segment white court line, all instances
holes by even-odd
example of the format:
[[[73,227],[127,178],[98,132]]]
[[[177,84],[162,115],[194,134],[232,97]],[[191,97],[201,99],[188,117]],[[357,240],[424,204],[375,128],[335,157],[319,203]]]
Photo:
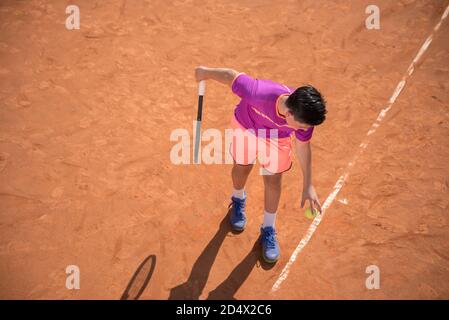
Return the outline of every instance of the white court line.
[[[322,207],[322,214],[317,216],[313,221],[306,232],[306,235],[301,240],[291,256],[271,290],[273,292],[278,291],[282,283],[288,276],[291,267],[295,261],[298,255],[308,243],[324,216],[326,209],[329,208],[332,203],[343,186],[352,168],[356,163],[358,159],[368,145],[370,137],[377,129],[389,110],[390,110],[406,84],[407,79],[413,74],[416,65],[422,56],[426,51],[432,42],[434,33],[438,31],[443,22],[449,14],[449,4],[445,10],[440,20],[422,46],[414,59],[394,91],[388,103],[386,108],[382,109],[377,118],[367,133],[364,141],[358,146],[360,147],[358,151],[351,162],[349,162],[343,174],[338,179],[332,191],[325,201]]]

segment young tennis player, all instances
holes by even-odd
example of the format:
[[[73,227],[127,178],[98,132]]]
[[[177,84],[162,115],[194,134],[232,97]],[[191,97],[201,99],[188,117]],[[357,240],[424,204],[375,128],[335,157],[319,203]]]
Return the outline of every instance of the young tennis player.
[[[321,213],[321,205],[312,182],[312,162],[310,141],[315,127],[324,121],[327,113],[325,102],[321,94],[312,86],[304,86],[294,89],[273,81],[257,79],[245,74],[226,68],[211,68],[200,66],[195,69],[195,77],[197,81],[212,79],[229,86],[234,94],[241,98],[232,115],[231,125],[233,129],[233,138],[230,151],[234,160],[232,171],[233,190],[230,207],[230,222],[234,231],[243,231],[246,225],[246,216],[245,212],[246,200],[245,184],[257,158],[263,171],[264,191],[264,219],[261,229],[262,256],[267,263],[274,263],[279,259],[280,249],[276,236],[275,223],[281,191],[281,183],[282,173],[288,171],[292,164],[292,149],[294,149],[301,165],[303,176],[303,187],[301,205],[302,209],[308,200],[313,213],[316,208]]]

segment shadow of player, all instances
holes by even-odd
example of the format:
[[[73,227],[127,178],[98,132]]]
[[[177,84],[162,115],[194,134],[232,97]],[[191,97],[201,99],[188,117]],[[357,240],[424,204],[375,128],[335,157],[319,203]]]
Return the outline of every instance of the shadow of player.
[[[232,231],[229,222],[229,218],[230,210],[220,222],[219,229],[195,262],[190,273],[189,277],[186,282],[171,289],[168,300],[198,300],[206,284],[213,264],[217,256],[219,250],[226,237],[229,232],[238,233]],[[275,264],[266,264],[261,257],[261,252],[259,242],[257,239],[250,252],[247,255],[221,284],[215,289],[209,293],[208,299],[233,299],[234,295],[245,281],[256,264],[259,261],[262,268],[267,270],[272,268]]]
[[[207,245],[193,265],[190,275],[186,282],[171,289],[168,300],[198,300],[206,284],[213,264],[217,256],[219,249],[227,235],[231,230],[228,220],[228,215],[226,215],[220,223],[219,228],[214,236]]]
[[[251,272],[256,265],[260,265],[264,270],[268,270],[274,267],[275,264],[270,264],[265,262],[261,257],[261,251],[259,239],[255,241],[255,242],[250,252],[246,256],[234,269],[224,281],[208,294],[207,300],[235,300],[234,295],[242,285],[248,277]]]

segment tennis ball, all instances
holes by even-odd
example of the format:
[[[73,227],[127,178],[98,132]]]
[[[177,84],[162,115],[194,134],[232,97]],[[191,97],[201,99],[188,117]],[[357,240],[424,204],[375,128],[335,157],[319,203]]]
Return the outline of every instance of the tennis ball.
[[[312,214],[312,210],[309,208],[308,207],[305,211],[305,214],[306,218],[310,219],[311,220],[315,218],[318,213],[318,210],[315,208]]]

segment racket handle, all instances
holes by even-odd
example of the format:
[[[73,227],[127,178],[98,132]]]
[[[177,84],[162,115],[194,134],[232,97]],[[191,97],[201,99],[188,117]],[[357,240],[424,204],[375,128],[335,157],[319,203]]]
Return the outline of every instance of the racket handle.
[[[206,81],[204,80],[200,81],[199,82],[198,94],[199,96],[203,96],[205,95],[206,85]]]
[[[196,130],[195,137],[194,158],[194,163],[198,164],[200,142],[201,132],[202,112],[203,102],[203,98],[205,94],[205,90],[206,84],[205,80],[203,80],[199,82],[198,93],[198,106],[197,115]]]
[[[205,94],[205,90],[206,84],[205,80],[203,80],[199,82],[198,93],[198,104],[197,121],[201,121],[202,119],[202,113],[203,101],[203,97]]]

